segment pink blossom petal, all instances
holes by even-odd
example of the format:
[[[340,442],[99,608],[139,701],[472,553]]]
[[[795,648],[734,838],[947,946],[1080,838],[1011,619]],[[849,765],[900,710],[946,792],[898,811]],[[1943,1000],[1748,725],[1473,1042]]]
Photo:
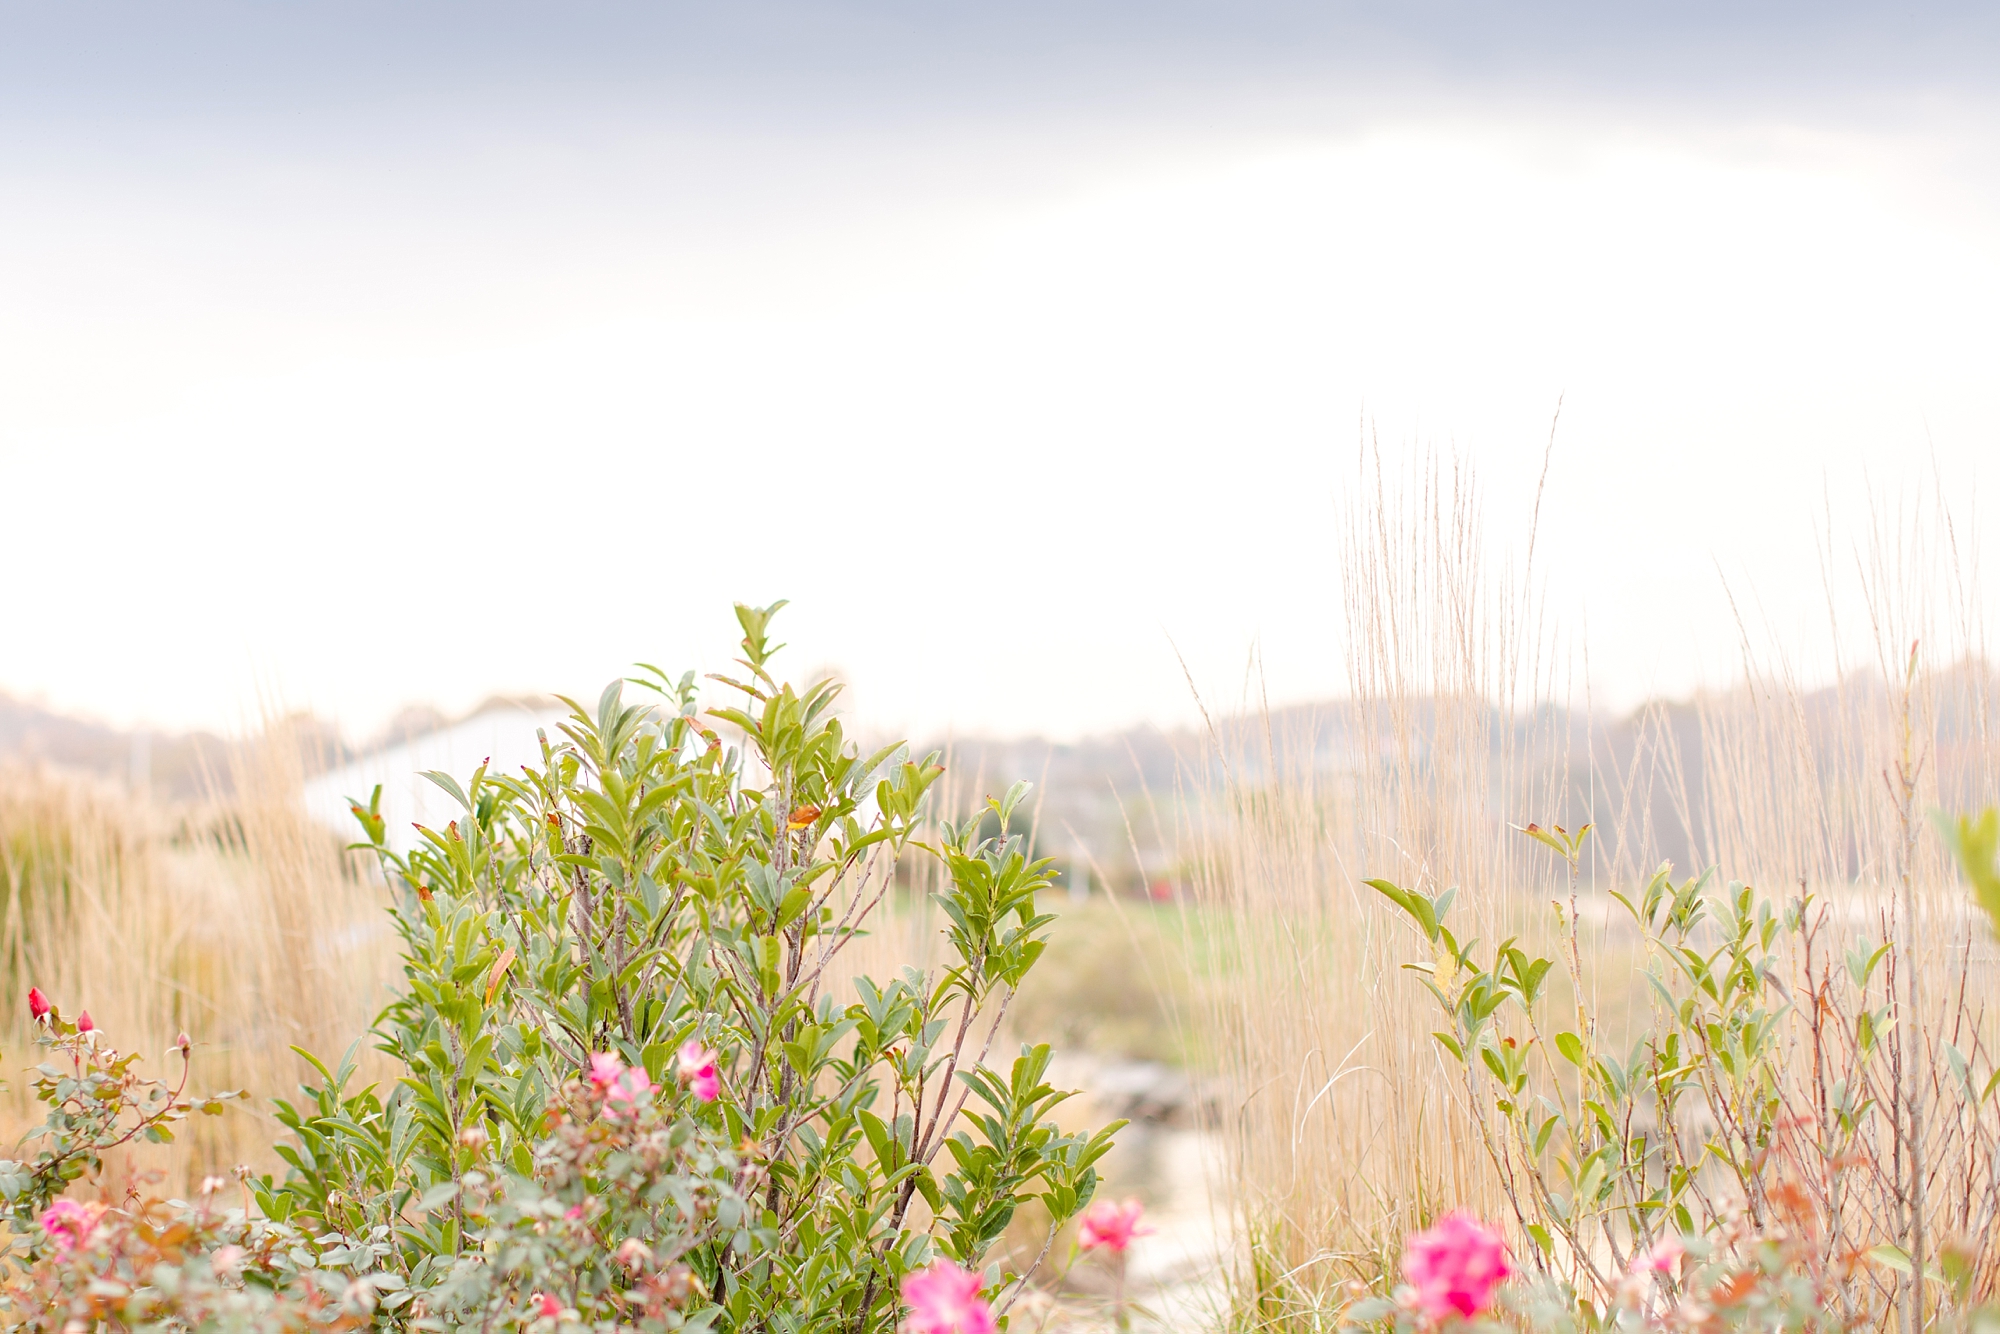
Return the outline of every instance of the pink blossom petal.
[[[68,1199],[58,1199],[39,1216],[38,1223],[57,1252],[66,1254],[89,1240],[108,1208],[102,1203],[85,1203]]]
[[[926,1268],[907,1275],[902,1282],[902,1299],[912,1309],[906,1328],[910,1334],[996,1334],[997,1322],[989,1304],[980,1298],[982,1283],[978,1274],[964,1270],[950,1260],[940,1260]]]
[[[1455,1211],[1442,1217],[1432,1228],[1408,1237],[1402,1259],[1403,1272],[1414,1293],[1419,1311],[1433,1321],[1455,1314],[1469,1319],[1490,1307],[1496,1287],[1514,1272],[1507,1261],[1504,1240],[1470,1214]]]
[[[715,1072],[719,1058],[718,1052],[703,1046],[698,1040],[690,1039],[679,1048],[676,1059],[678,1077],[684,1082],[699,1078],[705,1073]]]
[[[1080,1227],[1079,1244],[1084,1250],[1104,1248],[1123,1253],[1136,1237],[1152,1234],[1154,1228],[1140,1224],[1144,1207],[1135,1199],[1120,1204],[1104,1201],[1095,1202],[1086,1210]]]
[[[1685,1253],[1685,1247],[1678,1237],[1668,1236],[1655,1243],[1649,1250],[1633,1258],[1629,1270],[1635,1274],[1646,1272],[1668,1273]]]
[[[639,1098],[655,1091],[655,1087],[642,1069],[635,1067],[626,1070],[605,1090],[606,1102],[619,1102],[635,1107]]]

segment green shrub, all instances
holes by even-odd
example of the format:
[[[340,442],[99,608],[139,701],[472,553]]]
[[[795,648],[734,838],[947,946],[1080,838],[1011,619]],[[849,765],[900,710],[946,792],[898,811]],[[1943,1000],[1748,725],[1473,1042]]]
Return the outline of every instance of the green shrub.
[[[1828,913],[1809,893],[1778,906],[1741,882],[1719,887],[1707,874],[1676,883],[1665,865],[1636,896],[1611,893],[1640,935],[1652,1004],[1644,1031],[1625,1049],[1599,1031],[1577,950],[1577,874],[1588,826],[1574,834],[1530,825],[1524,832],[1556,851],[1570,871],[1568,903],[1554,905],[1572,1010],[1551,1003],[1553,960],[1529,955],[1512,938],[1487,949],[1458,939],[1447,920],[1455,890],[1433,896],[1370,880],[1420,932],[1430,960],[1412,964],[1443,1019],[1434,1037],[1459,1079],[1466,1108],[1517,1227],[1526,1282],[1498,1302],[1523,1327],[1560,1330],[1668,1328],[1859,1330],[1885,1328],[1904,1312],[1921,1312],[1925,1329],[2000,1329],[1977,1227],[1933,1248],[1914,1286],[1907,1124],[1934,1147],[1956,1133],[1987,1143],[1999,1079],[1971,1024],[1930,1034],[1904,1047],[1891,1040],[1918,1020],[1894,983],[1895,968],[1913,966],[1897,942],[1855,933],[1837,959],[1827,941]],[[2000,909],[2000,817],[1942,824],[1982,903]],[[1941,1053],[1937,1108],[1919,1122],[1898,1059],[1929,1047]],[[1348,1306],[1346,1322],[1407,1327],[1421,1323],[1411,1304],[1376,1295]],[[1946,1183],[1967,1205],[1938,1213],[1972,1218],[1982,1186]]]
[[[797,690],[770,675],[772,608],[737,608],[744,634],[739,706],[699,711],[695,680],[646,670],[658,704],[628,703],[620,681],[543,742],[542,766],[518,774],[431,775],[464,812],[405,857],[389,849],[377,799],[354,808],[397,893],[407,982],[373,1032],[402,1073],[393,1089],[351,1089],[354,1055],[279,1114],[296,1136],[286,1180],[257,1184],[265,1214],[318,1235],[393,1237],[385,1266],[415,1295],[398,1307],[440,1327],[538,1311],[559,1299],[568,1319],[633,1319],[669,1262],[681,1276],[642,1327],[882,1330],[896,1325],[901,1278],[937,1258],[979,1269],[1022,1202],[1038,1198],[1058,1228],[1090,1201],[1113,1130],[1064,1134],[1048,1116],[1069,1095],[1046,1084],[1046,1045],[995,1064],[992,1050],[1008,1001],[1043,951],[1049,918],[1035,907],[1051,873],[1009,830],[1023,787],[925,844],[921,808],[940,767],[893,747],[862,757],[833,717],[834,683]],[[939,970],[836,986],[838,959],[893,888],[899,857],[915,850],[941,861],[947,961]],[[592,1064],[630,1071],[630,1112],[659,1118],[649,1146],[557,1149],[612,1106]],[[1026,1275],[987,1271],[986,1292],[1003,1305]],[[631,1153],[656,1157],[633,1179]]]

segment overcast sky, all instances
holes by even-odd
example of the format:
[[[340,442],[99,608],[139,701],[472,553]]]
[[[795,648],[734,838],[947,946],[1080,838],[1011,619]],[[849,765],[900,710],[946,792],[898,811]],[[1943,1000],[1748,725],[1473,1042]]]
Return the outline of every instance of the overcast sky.
[[[635,659],[713,667],[729,654],[731,600],[786,598],[797,667],[838,666],[877,725],[1066,734],[1192,714],[1177,650],[1206,691],[1229,696],[1255,646],[1276,699],[1341,690],[1339,529],[1364,432],[1394,457],[1436,447],[1477,468],[1496,557],[1521,549],[1556,401],[1563,400],[1535,559],[1576,690],[1611,708],[1733,676],[1738,613],[1811,671],[1830,670],[1821,552],[1845,553],[1879,515],[1942,478],[1966,544],[1992,527],[1972,499],[2000,446],[2000,20],[1990,8],[1813,5],[401,4],[0,5],[0,555],[10,573],[0,688],[120,722],[231,728],[275,697],[367,732],[405,701],[459,709],[496,690],[591,690]]]

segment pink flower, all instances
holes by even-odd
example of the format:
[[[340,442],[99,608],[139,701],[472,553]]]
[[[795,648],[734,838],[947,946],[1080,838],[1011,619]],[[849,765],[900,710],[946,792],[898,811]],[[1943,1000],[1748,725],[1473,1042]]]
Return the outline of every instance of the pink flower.
[[[903,1279],[901,1290],[904,1302],[912,1309],[907,1328],[910,1334],[994,1334],[998,1326],[990,1306],[980,1298],[982,1283],[978,1274],[964,1270],[950,1260],[940,1259],[925,1269],[911,1273]]]
[[[1417,1307],[1425,1317],[1436,1322],[1454,1314],[1469,1318],[1489,1308],[1496,1286],[1512,1275],[1502,1238],[1470,1214],[1454,1211],[1445,1215],[1429,1230],[1414,1234],[1406,1240],[1402,1263],[1403,1274],[1412,1286]]]
[[[591,1057],[588,1078],[594,1089],[603,1096],[607,1104],[622,1102],[635,1111],[639,1097],[655,1091],[655,1087],[643,1069],[636,1067],[627,1068],[616,1054],[600,1053]]]
[[[625,1070],[622,1075],[605,1089],[606,1104],[621,1102],[635,1110],[639,1097],[655,1092],[655,1087],[642,1068],[634,1067]]]
[[[1135,1237],[1152,1234],[1155,1229],[1140,1224],[1143,1208],[1138,1200],[1129,1200],[1122,1204],[1103,1201],[1095,1202],[1086,1210],[1081,1223],[1079,1243],[1083,1249],[1107,1248],[1120,1253],[1125,1252]]]
[[[37,987],[31,987],[28,994],[28,1001],[32,1020],[38,1022],[44,1019],[50,1014],[52,1007],[45,994]]]
[[[80,1012],[77,1022],[77,1028],[79,1032],[89,1032],[94,1030],[95,1026],[87,1010]]]
[[[1648,1251],[1634,1257],[1628,1269],[1634,1275],[1650,1272],[1669,1273],[1685,1253],[1685,1245],[1676,1237],[1668,1236],[1655,1243]]]
[[[688,1084],[694,1095],[704,1103],[715,1102],[720,1095],[721,1089],[717,1053],[704,1047],[699,1041],[690,1038],[677,1052],[677,1073],[680,1080]]]
[[[585,1206],[581,1203],[577,1203],[565,1211],[564,1218],[569,1221],[581,1220],[585,1214]]]
[[[67,1199],[54,1201],[41,1215],[39,1224],[58,1253],[68,1253],[87,1241],[94,1232],[107,1208],[101,1203],[86,1204]]]
[[[535,1293],[531,1299],[535,1314],[541,1318],[558,1319],[562,1316],[562,1306],[556,1298],[546,1293]]]

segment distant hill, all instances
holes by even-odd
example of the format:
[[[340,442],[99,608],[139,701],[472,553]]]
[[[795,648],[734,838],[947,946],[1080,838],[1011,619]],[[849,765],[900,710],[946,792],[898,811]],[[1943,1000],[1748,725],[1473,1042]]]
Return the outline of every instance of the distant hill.
[[[1604,854],[1643,873],[1667,859],[1685,874],[1726,859],[1780,813],[1814,809],[1836,824],[1871,806],[1893,747],[1895,698],[1877,675],[1859,672],[1836,684],[1792,694],[1764,683],[1704,693],[1689,701],[1652,701],[1620,717],[1548,705],[1517,715],[1460,703],[1445,723],[1443,702],[1420,698],[1369,707],[1332,700],[1216,719],[1212,728],[1171,732],[1146,728],[1070,743],[960,739],[948,745],[960,808],[1021,778],[1045,784],[1040,803],[1030,802],[1039,852],[1065,865],[1077,855],[1094,865],[1093,877],[1130,889],[1155,886],[1177,874],[1181,832],[1215,816],[1218,795],[1281,787],[1336,806],[1348,791],[1417,782],[1449,770],[1494,823],[1593,823]],[[1920,762],[1937,803],[1949,810],[1975,810],[2000,800],[2000,676],[1986,663],[1966,660],[1930,674],[1920,705]],[[1485,756],[1462,754],[1469,716],[1480,716]]]
[[[89,773],[170,799],[193,799],[228,787],[227,747],[221,738],[205,733],[171,734],[120,730],[104,724],[56,713],[42,706],[0,693],[0,761],[50,766],[62,770]]]
[[[126,730],[56,712],[0,692],[0,763],[47,767],[73,773],[90,774],[135,791],[146,791],[164,800],[181,801],[228,795],[233,787],[230,741],[209,732],[168,733],[143,729]],[[303,772],[309,776],[346,761],[353,751],[332,724],[304,714],[284,718],[283,725],[298,745]]]
[[[965,813],[1022,778],[1039,785],[1016,819],[1068,886],[1081,869],[1093,883],[1137,891],[1171,884],[1190,823],[1213,817],[1217,793],[1307,784],[1328,799],[1392,765],[1465,765],[1446,738],[1466,736],[1463,704],[1442,725],[1442,703],[1420,699],[1368,710],[1346,700],[1296,705],[1172,732],[1146,726],[1080,740],[961,738],[915,742],[913,752],[944,751],[949,770],[938,791],[947,809]],[[1483,715],[1487,773],[1527,779],[1490,786],[1493,820],[1596,822],[1602,841],[1623,842],[1646,867],[1666,857],[1683,868],[1704,866],[1742,810],[1839,772],[1870,777],[1879,741],[1863,741],[1887,713],[1887,692],[1877,679],[1858,675],[1839,684],[1780,699],[1746,687],[1648,704],[1620,718],[1546,705],[1521,716]],[[534,730],[559,721],[548,696],[490,699],[457,719],[414,705],[365,745],[351,746],[329,724],[307,717],[290,718],[313,811],[347,833],[346,800],[382,784],[399,826],[431,816],[432,788],[414,774],[430,767],[465,774],[487,756],[507,770],[534,756]],[[0,694],[0,760],[86,772],[172,800],[228,794],[229,743],[209,733],[164,734],[123,731]],[[1943,805],[1971,810],[2000,796],[2000,678],[1986,664],[1966,661],[1931,677],[1932,768]]]

